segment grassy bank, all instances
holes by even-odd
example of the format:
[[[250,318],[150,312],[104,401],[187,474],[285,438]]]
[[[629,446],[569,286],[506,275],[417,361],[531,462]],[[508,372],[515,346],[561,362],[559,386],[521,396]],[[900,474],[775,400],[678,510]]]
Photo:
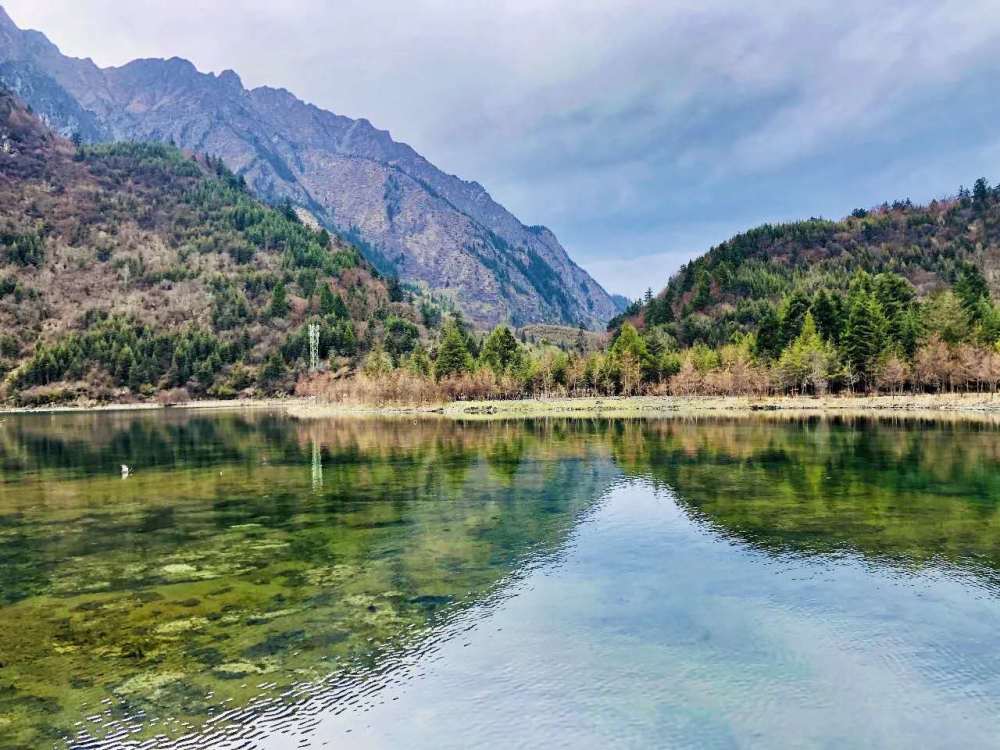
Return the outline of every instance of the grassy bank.
[[[477,401],[460,401],[437,405],[348,405],[301,401],[290,403],[287,408],[292,415],[302,418],[350,415],[439,415],[456,418],[610,417],[651,417],[681,415],[722,415],[733,416],[775,412],[811,414],[905,413],[917,416],[950,413],[1000,416],[1000,397],[988,394],[921,394],[917,395],[883,396],[771,397],[758,398],[736,397],[684,397],[664,396],[571,398]]]
[[[307,419],[352,416],[362,417],[385,416],[438,417],[461,419],[572,417],[620,417],[624,418],[699,415],[737,416],[776,413],[792,415],[829,415],[898,414],[933,417],[942,415],[993,416],[1000,418],[1000,394],[912,394],[906,395],[800,397],[792,396],[757,397],[640,396],[628,397],[562,397],[509,400],[456,401],[446,403],[398,404],[331,403],[312,398],[192,401],[168,406],[152,403],[114,404],[83,404],[37,408],[15,408],[0,410],[0,414],[82,412],[145,411],[172,409],[280,409],[297,418]]]

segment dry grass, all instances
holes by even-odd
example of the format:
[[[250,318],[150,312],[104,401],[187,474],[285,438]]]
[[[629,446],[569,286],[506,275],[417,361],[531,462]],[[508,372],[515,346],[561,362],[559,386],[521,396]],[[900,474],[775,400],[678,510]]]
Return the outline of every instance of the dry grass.
[[[786,396],[765,397],[705,396],[562,397],[513,400],[489,400],[426,404],[384,401],[377,405],[373,402],[357,401],[330,402],[320,401],[289,403],[288,410],[293,417],[308,419],[355,415],[366,416],[411,416],[431,413],[454,419],[622,418],[736,418],[753,416],[780,419],[810,417],[959,420],[1000,422],[1000,398],[984,394],[925,394],[904,396],[826,396],[821,398]]]
[[[356,406],[416,406],[439,405],[457,401],[522,399],[528,396],[522,384],[514,378],[500,377],[486,369],[437,381],[401,369],[382,375],[367,375],[362,373],[350,378],[339,378],[331,374],[322,374],[299,381],[294,394],[317,399],[323,402]]]

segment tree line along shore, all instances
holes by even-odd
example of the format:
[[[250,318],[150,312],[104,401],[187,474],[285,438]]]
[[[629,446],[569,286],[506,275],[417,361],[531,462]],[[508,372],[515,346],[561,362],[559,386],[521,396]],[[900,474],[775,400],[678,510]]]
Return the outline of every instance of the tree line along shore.
[[[725,397],[992,394],[1000,388],[1000,313],[991,301],[983,274],[972,265],[963,268],[958,284],[921,301],[905,278],[892,273],[855,273],[846,299],[839,300],[822,290],[810,298],[798,291],[783,301],[775,326],[733,336],[730,342],[714,348],[700,342],[681,349],[660,325],[637,327],[625,321],[598,350],[588,350],[582,339],[579,346],[525,345],[504,325],[480,338],[454,318],[445,324],[440,341],[430,353],[417,342],[410,351],[376,346],[353,377],[338,377],[331,372],[303,376],[295,393],[339,403],[442,403],[454,401],[570,397],[632,396]]]

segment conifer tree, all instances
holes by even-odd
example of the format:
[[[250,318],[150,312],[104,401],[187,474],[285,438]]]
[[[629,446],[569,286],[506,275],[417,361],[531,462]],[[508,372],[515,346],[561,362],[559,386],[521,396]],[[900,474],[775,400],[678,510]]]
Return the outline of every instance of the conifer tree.
[[[781,321],[773,306],[767,305],[757,323],[757,333],[755,353],[763,360],[772,360],[777,358],[782,350],[781,331]]]
[[[810,307],[809,299],[802,292],[796,291],[786,301],[781,315],[780,334],[782,348],[791,343],[799,334],[802,328],[804,318]]]
[[[838,298],[829,294],[825,289],[821,289],[815,297],[810,310],[818,332],[825,339],[836,344],[840,341],[843,331],[844,323],[842,306]]]
[[[267,359],[261,371],[261,379],[266,384],[272,384],[281,378],[285,373],[287,368],[284,360],[276,350]]]
[[[846,359],[852,370],[869,387],[873,383],[879,359],[886,347],[886,336],[887,322],[878,301],[870,293],[860,293],[853,296],[843,341],[843,347]]]
[[[981,301],[989,301],[989,289],[985,278],[979,268],[975,264],[965,263],[962,267],[954,287],[955,294],[957,295],[966,314],[972,322],[978,322],[982,314]]]
[[[904,333],[903,328],[906,323],[905,317],[915,298],[915,291],[910,283],[905,279],[897,274],[885,272],[875,276],[872,285],[872,291],[882,310],[887,322],[887,334],[892,344],[898,345],[902,343]]]
[[[467,372],[472,369],[473,361],[464,336],[457,323],[453,321],[446,326],[442,340],[439,347],[434,369],[435,378],[439,380],[446,377]]]
[[[426,377],[431,375],[433,366],[427,352],[422,345],[418,343],[411,354],[406,359],[405,364],[405,368],[415,375]]]
[[[507,326],[497,326],[484,340],[479,357],[480,364],[489,368],[497,375],[511,374],[520,370],[524,363],[524,353],[513,334]]]
[[[269,316],[273,318],[282,318],[289,311],[289,304],[287,296],[287,291],[284,282],[279,280],[272,291],[272,295],[268,311]]]
[[[779,371],[787,384],[804,392],[812,387],[816,393],[826,392],[829,381],[834,373],[836,354],[832,345],[821,337],[811,313],[806,313],[800,333],[792,343],[783,351],[778,364]]]
[[[323,283],[320,288],[319,299],[319,311],[322,316],[335,315],[335,304],[334,294],[327,283]]]

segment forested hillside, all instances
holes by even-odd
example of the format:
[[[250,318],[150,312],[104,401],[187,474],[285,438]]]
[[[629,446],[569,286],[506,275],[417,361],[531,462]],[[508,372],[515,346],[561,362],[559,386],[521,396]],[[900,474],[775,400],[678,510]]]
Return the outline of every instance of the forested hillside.
[[[740,359],[768,389],[817,390],[832,388],[995,388],[1000,376],[1000,312],[992,300],[1000,274],[1000,189],[982,178],[953,198],[918,207],[907,200],[855,212],[840,222],[816,219],[781,225],[765,225],[728,240],[681,269],[657,297],[650,293],[610,326],[617,331],[626,319],[639,326],[648,349],[664,353],[671,360],[650,377],[657,383],[678,374],[682,362],[689,365],[686,379],[692,389],[727,390],[704,385],[707,374],[727,370],[726,357]]]
[[[400,356],[412,348],[439,314],[428,306],[420,315],[398,285],[382,280],[353,247],[303,223],[290,206],[272,208],[255,199],[221,161],[163,145],[133,144],[85,145],[58,138],[8,92],[0,91],[0,366],[3,398],[20,403],[48,403],[86,396],[106,399],[233,395],[289,391],[308,358],[308,322],[320,324],[319,354],[333,369],[349,366],[389,339]]]
[[[682,268],[669,282],[664,292],[635,306],[628,314],[634,316],[641,311],[641,318],[647,325],[667,325],[682,346],[700,342],[716,346],[729,341],[734,333],[750,331],[773,322],[773,316],[792,295],[814,296],[821,289],[837,297],[847,293],[855,272],[862,270],[872,274],[891,272],[905,278],[919,298],[927,298],[958,280],[965,265],[976,265],[994,288],[1000,280],[1000,194],[981,178],[971,192],[961,189],[958,197],[919,207],[906,200],[868,210],[859,209],[841,221],[815,219],[779,225],[764,225],[733,237]]]

